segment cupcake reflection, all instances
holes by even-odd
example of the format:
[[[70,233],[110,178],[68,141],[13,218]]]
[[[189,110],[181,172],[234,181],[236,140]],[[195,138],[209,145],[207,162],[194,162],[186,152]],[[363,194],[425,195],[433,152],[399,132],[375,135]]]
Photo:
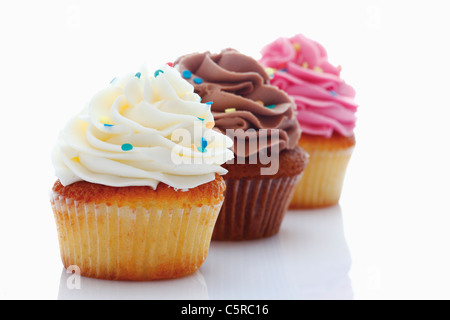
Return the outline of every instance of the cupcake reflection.
[[[285,263],[285,270],[292,282],[293,292],[297,299],[353,299],[353,292],[349,273],[351,266],[351,258],[344,234],[341,206],[336,206],[312,210],[290,211],[286,217],[287,221],[283,226],[283,232],[279,235]]]
[[[208,291],[203,275],[198,271],[191,275],[178,279],[147,282],[117,281],[113,281],[97,279],[80,276],[75,273],[75,269],[68,268],[67,270],[63,268],[61,273],[58,297],[59,300],[181,300],[187,299],[200,300],[209,298]]]
[[[351,266],[351,259],[343,230],[342,217],[340,205],[329,208],[299,211],[291,211],[287,213],[279,234],[270,238],[239,243],[213,241],[207,263],[202,269],[211,299],[353,299],[353,292],[350,279],[348,274]]]

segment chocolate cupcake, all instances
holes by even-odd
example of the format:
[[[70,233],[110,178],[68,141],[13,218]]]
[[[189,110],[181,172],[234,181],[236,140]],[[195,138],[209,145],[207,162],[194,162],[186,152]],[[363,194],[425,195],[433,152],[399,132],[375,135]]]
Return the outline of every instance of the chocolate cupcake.
[[[252,58],[232,49],[225,49],[220,54],[202,53],[195,53],[183,56],[177,59],[174,64],[184,78],[194,85],[195,90],[201,97],[203,102],[210,105],[215,122],[215,129],[228,136],[234,140],[233,151],[236,158],[223,165],[229,171],[224,177],[227,186],[225,200],[214,229],[212,240],[246,240],[268,237],[278,233],[296,185],[307,163],[307,154],[297,145],[301,134],[300,127],[296,119],[295,104],[288,95],[269,83],[270,79],[263,66]]]

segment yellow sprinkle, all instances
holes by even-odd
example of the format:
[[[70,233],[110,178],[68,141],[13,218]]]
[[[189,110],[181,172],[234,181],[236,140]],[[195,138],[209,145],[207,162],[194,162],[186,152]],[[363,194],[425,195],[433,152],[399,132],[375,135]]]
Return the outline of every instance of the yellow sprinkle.
[[[275,69],[268,67],[269,68],[265,68],[266,73],[270,76],[268,77],[272,77],[274,75],[275,71]]]
[[[206,128],[211,129],[214,127],[215,123],[213,122],[207,122],[206,124]]]
[[[298,43],[293,43],[293,46],[296,52],[299,52],[301,48],[300,44]]]
[[[323,72],[322,68],[318,67],[320,66],[315,66],[314,68],[314,72],[315,71],[319,73],[322,73]]]
[[[260,100],[259,100],[255,102],[262,106],[264,106],[264,102]]]
[[[306,62],[305,61],[302,65],[304,68],[308,68],[309,66],[310,65]]]
[[[236,108],[227,108],[229,109],[225,109],[225,113],[231,113],[236,111]]]
[[[110,118],[105,116],[101,116],[99,119],[99,121],[103,124],[110,124],[111,122]]]
[[[72,161],[74,161],[80,163],[80,160],[78,156],[77,156],[73,158],[72,157]]]

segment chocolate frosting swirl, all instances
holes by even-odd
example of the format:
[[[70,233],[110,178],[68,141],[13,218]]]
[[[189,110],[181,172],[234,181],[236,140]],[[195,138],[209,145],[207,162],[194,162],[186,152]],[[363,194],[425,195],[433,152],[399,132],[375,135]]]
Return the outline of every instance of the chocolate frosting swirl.
[[[214,102],[211,106],[216,128],[234,140],[233,150],[237,157],[248,157],[263,152],[278,150],[293,149],[297,144],[301,134],[300,127],[296,118],[295,103],[285,92],[269,84],[270,80],[263,66],[259,64],[256,60],[233,49],[226,49],[218,54],[211,54],[210,52],[189,54],[176,59],[174,65],[194,87],[196,92],[201,96],[203,102]],[[267,143],[253,143],[256,141],[261,142],[261,138],[267,139]],[[236,130],[232,134],[229,129]],[[239,148],[244,144],[246,148]]]

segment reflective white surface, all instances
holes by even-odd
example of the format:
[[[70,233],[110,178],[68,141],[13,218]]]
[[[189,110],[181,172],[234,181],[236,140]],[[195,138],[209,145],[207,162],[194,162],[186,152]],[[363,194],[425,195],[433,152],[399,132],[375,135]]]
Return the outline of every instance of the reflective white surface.
[[[195,274],[180,279],[142,283],[107,281],[79,277],[62,269],[57,299],[353,299],[353,293],[349,272],[351,265],[351,257],[345,240],[340,205],[326,209],[288,212],[280,233],[270,238],[241,242],[212,242],[206,262]]]

